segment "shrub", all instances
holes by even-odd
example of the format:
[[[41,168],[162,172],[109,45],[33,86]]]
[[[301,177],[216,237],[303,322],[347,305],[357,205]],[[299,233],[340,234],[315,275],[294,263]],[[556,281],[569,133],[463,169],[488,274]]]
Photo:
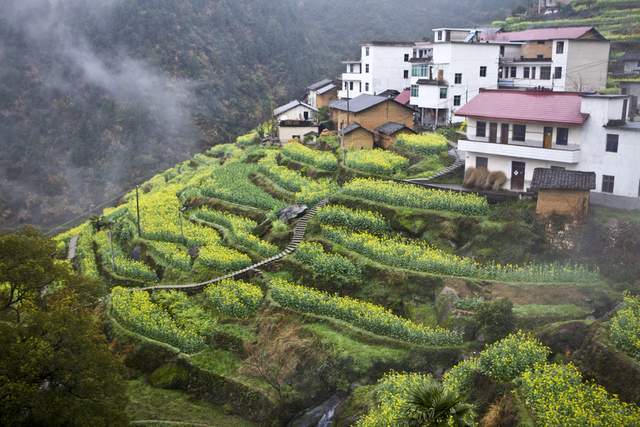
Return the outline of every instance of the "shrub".
[[[627,294],[624,298],[624,307],[617,312],[610,321],[610,336],[617,347],[640,362],[640,297],[633,297]]]
[[[405,341],[426,345],[448,345],[462,343],[462,338],[458,333],[441,328],[430,328],[425,326],[397,316],[384,307],[346,297],[332,296],[326,293],[290,283],[281,279],[274,279],[270,282],[271,296],[281,306],[301,311],[326,316],[342,320],[373,333]]]
[[[487,182],[491,190],[495,191],[499,191],[503,187],[507,180],[506,175],[501,171],[490,172]]]
[[[395,145],[395,147],[403,152],[424,156],[434,154],[438,154],[449,149],[449,146],[445,137],[436,133],[431,133],[413,134],[405,133],[398,136]]]
[[[465,194],[446,191],[426,189],[415,185],[369,179],[356,179],[343,186],[343,192],[348,195],[362,198],[373,201],[401,207],[454,211],[468,215],[485,215],[488,211],[488,204],[486,198],[473,194]]]
[[[408,160],[401,156],[392,152],[379,149],[371,150],[355,150],[347,152],[345,162],[348,167],[357,170],[368,173],[382,175],[391,175],[396,173],[408,166]]]
[[[515,379],[528,369],[539,363],[545,363],[550,352],[550,350],[539,342],[536,338],[521,331],[518,331],[495,343],[488,346],[480,353],[479,360],[479,366],[481,372],[497,381],[508,382]]]
[[[314,150],[303,145],[297,142],[292,142],[285,144],[282,150],[282,155],[293,160],[307,164],[319,169],[330,171],[335,171],[337,168],[337,158],[330,152]]]
[[[340,205],[330,205],[324,207],[317,212],[315,219],[318,223],[344,227],[351,230],[362,231],[367,231],[376,234],[382,234],[387,233],[390,229],[389,225],[384,217],[377,212],[351,209]]]
[[[245,282],[228,279],[208,286],[204,292],[208,300],[213,306],[217,310],[227,316],[239,318],[247,317],[254,313],[259,307],[263,299],[263,295],[260,288]]]
[[[475,317],[480,326],[480,329],[484,336],[487,343],[492,343],[504,337],[515,329],[515,321],[513,311],[513,305],[511,301],[505,298],[502,298],[494,301],[488,301],[480,304]]]
[[[571,427],[594,426],[613,426],[622,427],[638,425],[640,418],[640,409],[636,406],[622,402],[615,396],[611,395],[602,387],[593,383],[583,383],[581,373],[572,365],[540,364],[527,371],[522,375],[520,389],[526,405],[534,413],[537,424],[547,426],[562,426]]]
[[[478,358],[471,358],[458,363],[445,373],[442,380],[444,387],[459,394],[465,395],[469,393],[473,384],[473,377],[480,369]]]
[[[308,267],[313,271],[315,275],[326,281],[334,281],[340,283],[348,283],[357,280],[361,273],[361,269],[343,255],[326,253],[321,244],[314,242],[302,242],[294,253],[294,258]]]

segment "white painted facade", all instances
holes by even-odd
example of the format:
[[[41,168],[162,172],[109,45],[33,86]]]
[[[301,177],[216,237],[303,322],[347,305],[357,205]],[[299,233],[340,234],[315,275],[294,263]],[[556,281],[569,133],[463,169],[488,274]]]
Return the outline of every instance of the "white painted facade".
[[[361,56],[359,61],[344,61],[346,71],[341,75],[342,85],[338,92],[338,97],[342,99],[354,98],[362,94],[376,95],[388,89],[392,89],[400,92],[409,86],[411,65],[409,61],[413,54],[414,43],[373,42],[361,45]]]
[[[303,143],[304,136],[310,132],[317,134],[318,132],[318,126],[284,126],[280,125],[278,128],[278,135],[280,142],[285,143],[291,140],[297,139]]]
[[[585,92],[596,91],[606,88],[610,45],[608,41],[586,40],[565,40],[547,40],[551,45],[551,55],[540,54],[533,58],[526,56],[530,49],[537,41],[521,43],[516,43],[517,47],[511,46],[505,50],[500,62],[499,79],[499,85],[503,88],[531,88],[542,87],[557,91],[572,91]]]
[[[557,167],[596,173],[596,188],[592,200],[618,207],[640,208],[640,122],[624,122],[625,103],[628,107],[628,96],[583,95],[581,101],[581,112],[589,115],[582,126],[569,126],[550,123],[534,123],[480,119],[486,123],[486,136],[477,136],[477,124],[479,120],[468,116],[467,139],[459,141],[458,146],[466,161],[466,169],[486,162],[489,171],[502,171],[507,176],[508,180],[504,188],[516,191],[525,191],[530,186],[534,169],[540,167],[544,168]],[[524,185],[522,189],[512,187],[514,167],[513,161],[524,163]],[[526,128],[525,141],[513,141],[513,124],[524,124]],[[552,143],[550,148],[543,148],[543,132],[545,127],[552,128]],[[567,144],[557,145],[558,128],[568,128]],[[497,123],[497,142],[488,142],[490,121]],[[509,125],[508,144],[500,144],[502,124]],[[608,135],[617,135],[617,148],[615,152],[607,148]],[[605,181],[612,183],[612,188],[606,188]]]
[[[463,34],[468,35],[470,30],[462,29],[436,29],[434,38],[435,42],[432,48],[433,58],[422,61],[415,57],[413,61],[411,75],[411,93],[410,104],[418,108],[418,120],[426,126],[436,123],[440,125],[462,122],[463,118],[455,116],[455,111],[477,95],[481,88],[497,88],[500,45],[495,43],[479,42],[443,41],[438,40],[448,37],[457,41]]]
[[[287,120],[308,121],[314,121],[316,116],[316,110],[312,107],[308,105],[302,103],[274,117],[279,121]]]

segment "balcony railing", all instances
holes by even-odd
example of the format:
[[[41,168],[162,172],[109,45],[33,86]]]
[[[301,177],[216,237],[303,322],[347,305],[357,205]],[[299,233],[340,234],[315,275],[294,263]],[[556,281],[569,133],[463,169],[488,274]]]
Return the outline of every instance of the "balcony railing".
[[[579,162],[580,158],[580,147],[576,145],[561,146],[554,146],[554,148],[543,148],[540,142],[531,141],[518,144],[511,142],[507,144],[465,140],[458,141],[458,149],[463,151],[509,157],[547,161],[553,162],[574,164]]]

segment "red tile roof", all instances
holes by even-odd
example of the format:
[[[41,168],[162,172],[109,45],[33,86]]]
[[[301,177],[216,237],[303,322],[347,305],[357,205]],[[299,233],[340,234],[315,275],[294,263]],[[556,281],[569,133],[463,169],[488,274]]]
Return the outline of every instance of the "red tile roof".
[[[409,104],[410,100],[410,89],[404,89],[399,95],[394,98],[395,100],[396,101],[404,105],[405,105]]]
[[[580,112],[581,102],[581,97],[579,93],[566,92],[532,91],[500,90],[481,90],[479,94],[464,106],[455,111],[456,115],[500,120],[559,124],[570,125],[582,125],[589,115]]]
[[[512,32],[506,32],[488,33],[485,37],[489,40],[515,42],[552,40],[561,39],[578,39],[593,31],[596,39],[605,40],[594,27],[584,26],[578,27],[541,28]]]

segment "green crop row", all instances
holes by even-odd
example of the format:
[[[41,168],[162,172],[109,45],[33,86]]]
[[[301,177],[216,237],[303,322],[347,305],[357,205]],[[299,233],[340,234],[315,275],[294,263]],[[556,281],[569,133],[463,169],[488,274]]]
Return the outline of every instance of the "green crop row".
[[[256,311],[262,302],[263,294],[259,287],[242,281],[228,279],[208,286],[204,291],[206,297],[216,310],[227,316],[239,318],[248,317]]]
[[[350,168],[367,173],[381,175],[392,175],[407,167],[409,163],[408,159],[389,151],[377,149],[371,150],[354,150],[346,152],[345,163]]]
[[[399,135],[394,147],[400,151],[416,155],[425,156],[434,154],[438,154],[449,149],[449,146],[445,137],[439,134],[435,133],[409,134],[408,133]]]
[[[314,242],[302,242],[293,255],[296,260],[302,263],[313,271],[315,275],[327,281],[331,281],[339,283],[348,283],[358,279],[361,273],[361,269],[347,258],[341,255],[328,253],[325,251],[321,244]]]
[[[126,256],[116,243],[110,240],[106,231],[99,231],[94,237],[98,253],[99,254],[104,268],[122,277],[150,282],[154,282],[158,280],[156,273],[148,265],[141,261],[132,259]]]
[[[626,352],[640,362],[640,297],[634,297],[627,294],[624,298],[624,305],[612,318],[610,324],[610,336],[617,347]]]
[[[144,242],[148,252],[154,260],[163,266],[172,268],[183,271],[190,271],[191,267],[191,257],[183,245],[171,242],[164,242],[148,240]]]
[[[373,333],[409,342],[426,345],[447,345],[458,344],[462,342],[462,337],[456,332],[437,327],[431,328],[397,316],[384,307],[346,297],[333,296],[323,292],[291,283],[281,279],[273,279],[270,283],[271,295],[274,300],[282,306],[303,312],[326,316],[342,320]]]
[[[357,231],[365,231],[376,234],[382,234],[387,233],[390,229],[388,222],[382,215],[377,212],[351,209],[340,205],[330,205],[324,207],[317,212],[315,220],[321,224],[338,226]]]
[[[282,155],[290,159],[310,165],[316,168],[328,171],[335,171],[337,168],[337,159],[331,152],[315,150],[305,146],[297,142],[290,142],[285,144],[282,150]]]

